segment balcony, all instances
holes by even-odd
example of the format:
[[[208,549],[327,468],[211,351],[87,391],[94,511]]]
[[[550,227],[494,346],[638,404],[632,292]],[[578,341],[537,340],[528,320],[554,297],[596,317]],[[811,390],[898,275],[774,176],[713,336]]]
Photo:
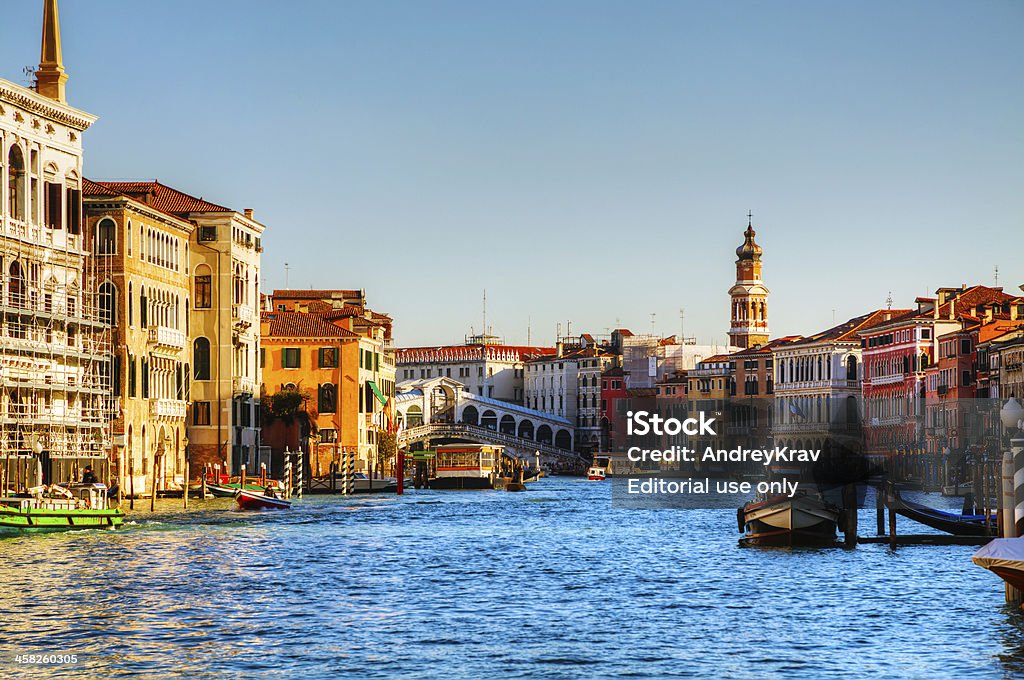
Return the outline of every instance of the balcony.
[[[149,334],[148,339],[150,344],[160,348],[172,350],[183,350],[186,346],[186,338],[183,332],[169,327],[154,325],[149,328]]]
[[[882,376],[874,376],[870,379],[870,383],[872,386],[881,385],[894,384],[903,382],[905,376],[902,374],[897,374]]]
[[[159,399],[150,400],[150,416],[153,418],[161,418],[177,420],[184,420],[186,413],[186,402],[181,400]]]
[[[246,394],[251,395],[258,394],[258,387],[253,379],[246,377],[235,376],[232,380],[232,392],[234,396]]]
[[[255,312],[251,306],[242,304],[232,304],[232,320],[233,324],[236,328],[243,327],[250,327],[255,321]]]
[[[937,392],[938,396],[944,396],[949,393],[949,389],[948,385],[939,385],[937,388]]]

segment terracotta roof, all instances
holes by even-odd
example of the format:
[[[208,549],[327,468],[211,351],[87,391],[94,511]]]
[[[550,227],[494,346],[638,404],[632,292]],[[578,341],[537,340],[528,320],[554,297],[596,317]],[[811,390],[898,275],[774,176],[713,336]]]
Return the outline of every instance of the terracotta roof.
[[[99,187],[130,197],[155,209],[172,215],[181,216],[191,213],[214,212],[235,212],[230,208],[215,204],[174,189],[155,180],[150,181],[112,182],[102,181],[98,182],[88,181],[93,186],[91,191],[100,191]],[[109,194],[97,193],[91,195],[111,195]],[[86,187],[84,195],[90,195]]]
[[[648,388],[644,387],[642,388],[627,388],[627,396],[632,397],[655,397],[657,393],[657,389],[653,387]]]
[[[324,338],[357,338],[362,337],[346,329],[341,328],[325,320],[322,314],[297,312],[277,312],[261,312],[261,321],[269,323],[269,329],[262,337]]]
[[[618,366],[614,366],[602,372],[602,377],[624,377],[624,372],[622,367]]]
[[[881,309],[852,318],[836,326],[796,341],[793,345],[799,345],[823,342],[855,342],[860,340],[858,334],[875,326],[912,314],[916,314],[916,310],[900,309]]]
[[[273,298],[292,299],[326,300],[339,299],[357,299],[362,300],[364,291],[353,289],[275,289],[272,294]]]
[[[802,336],[796,335],[792,335],[774,339],[760,346],[741,350],[730,355],[731,357],[744,356],[748,356],[764,354],[770,354],[774,349],[796,343],[802,340]]]
[[[720,363],[730,361],[733,357],[733,355],[727,354],[719,354],[713,356],[702,359],[697,363],[701,364]]]
[[[1009,319],[997,320],[990,323],[982,325],[979,331],[978,343],[982,343],[1012,333],[1020,329],[1024,328],[1024,319],[1008,320]]]

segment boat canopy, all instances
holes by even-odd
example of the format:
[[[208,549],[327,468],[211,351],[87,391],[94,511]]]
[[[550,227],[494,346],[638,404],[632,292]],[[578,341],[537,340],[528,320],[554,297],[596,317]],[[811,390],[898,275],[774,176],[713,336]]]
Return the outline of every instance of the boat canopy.
[[[1024,538],[999,538],[991,541],[978,550],[971,559],[974,563],[984,568],[1000,567],[1012,569],[1024,569]]]

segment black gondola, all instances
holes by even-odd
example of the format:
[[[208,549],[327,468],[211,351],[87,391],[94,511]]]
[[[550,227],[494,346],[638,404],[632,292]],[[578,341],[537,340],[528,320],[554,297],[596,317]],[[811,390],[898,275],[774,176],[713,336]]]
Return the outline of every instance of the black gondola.
[[[936,509],[904,499],[897,493],[895,501],[895,511],[902,516],[938,530],[957,536],[986,536],[986,519],[984,515],[973,515],[954,513]],[[994,513],[989,519],[989,533],[995,533],[997,517]]]

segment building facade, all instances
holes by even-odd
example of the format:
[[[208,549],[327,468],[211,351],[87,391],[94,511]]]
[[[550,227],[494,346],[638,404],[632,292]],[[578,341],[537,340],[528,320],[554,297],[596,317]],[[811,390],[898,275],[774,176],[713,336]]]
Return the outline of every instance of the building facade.
[[[143,493],[148,490],[176,488],[185,483],[186,419],[191,367],[189,310],[188,243],[195,226],[190,222],[147,205],[86,178],[84,187],[85,233],[86,246],[98,264],[94,288],[112,325],[108,338],[114,353],[113,389],[117,407],[113,424],[119,482],[123,490]],[[130,470],[135,477],[127,479]]]

